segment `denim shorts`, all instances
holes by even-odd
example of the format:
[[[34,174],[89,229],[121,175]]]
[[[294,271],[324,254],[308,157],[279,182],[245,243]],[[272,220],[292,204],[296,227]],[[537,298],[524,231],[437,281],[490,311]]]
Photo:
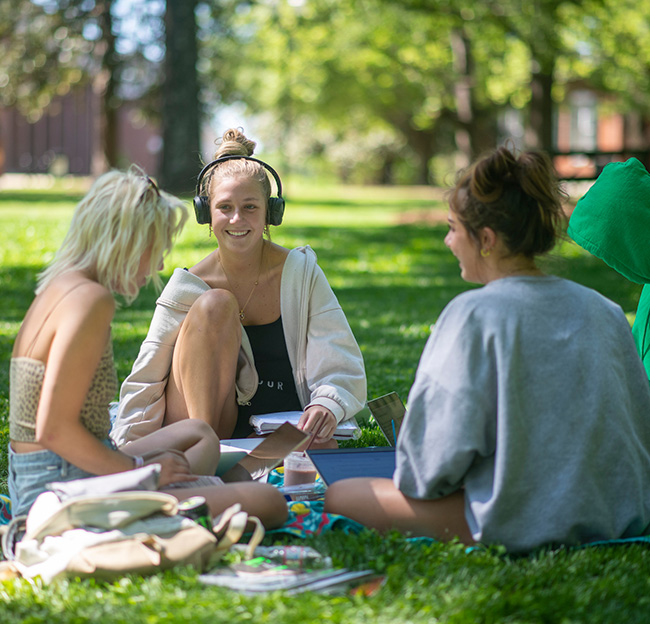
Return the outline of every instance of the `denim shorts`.
[[[9,443],[8,447],[9,463],[9,473],[8,484],[12,507],[12,516],[26,515],[39,494],[47,490],[47,484],[54,482],[61,482],[97,476],[81,469],[65,460],[50,450],[41,450],[25,453],[15,453]],[[102,442],[110,448],[115,448],[113,441],[108,439]]]

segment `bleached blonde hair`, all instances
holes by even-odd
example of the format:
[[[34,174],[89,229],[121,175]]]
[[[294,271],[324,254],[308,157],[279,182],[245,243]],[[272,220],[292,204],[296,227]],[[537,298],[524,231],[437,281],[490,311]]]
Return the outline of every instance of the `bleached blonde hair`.
[[[69,230],[53,260],[38,277],[36,295],[45,289],[52,279],[66,272],[78,270],[92,270],[96,275],[97,281],[112,292],[122,295],[128,304],[137,297],[139,290],[136,278],[142,256],[151,248],[149,275],[158,290],[162,284],[158,271],[161,262],[170,250],[174,239],[181,231],[187,218],[187,208],[181,200],[160,190],[152,179],[134,164],[127,172],[111,171],[100,176],[75,209]]]

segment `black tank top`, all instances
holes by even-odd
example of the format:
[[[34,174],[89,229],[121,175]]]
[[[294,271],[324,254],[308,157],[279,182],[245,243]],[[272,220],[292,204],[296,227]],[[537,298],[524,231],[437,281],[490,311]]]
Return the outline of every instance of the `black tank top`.
[[[233,438],[248,437],[254,430],[248,422],[251,415],[285,411],[301,411],[302,407],[298,398],[284,334],[281,316],[276,321],[270,324],[244,327],[250,341],[259,379],[258,389],[248,405],[240,405],[238,409],[238,417]]]

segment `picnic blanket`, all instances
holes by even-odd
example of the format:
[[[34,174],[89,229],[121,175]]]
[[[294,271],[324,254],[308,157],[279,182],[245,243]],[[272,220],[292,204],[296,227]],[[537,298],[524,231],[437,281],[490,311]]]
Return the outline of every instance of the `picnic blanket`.
[[[11,510],[11,501],[9,497],[5,495],[0,494],[0,525],[7,524],[11,521],[12,517]]]
[[[318,535],[331,530],[341,530],[346,533],[357,533],[365,529],[364,526],[344,516],[324,513],[324,486],[323,495],[316,500],[304,501],[288,501],[289,516],[285,524],[277,529],[267,531],[267,534],[288,534],[302,538],[313,535]],[[267,482],[276,487],[282,487],[284,483],[284,468],[281,466],[272,471],[268,477]],[[321,478],[317,476],[316,480],[317,486]]]

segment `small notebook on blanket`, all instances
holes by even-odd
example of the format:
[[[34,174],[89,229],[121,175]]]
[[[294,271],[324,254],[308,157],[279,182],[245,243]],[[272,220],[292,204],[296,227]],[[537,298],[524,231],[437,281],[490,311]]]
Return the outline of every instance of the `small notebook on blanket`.
[[[302,415],[303,411],[285,411],[259,415],[254,415],[250,417],[249,422],[254,428],[257,435],[264,435],[276,430],[281,425],[286,422],[297,425],[299,420]],[[354,417],[339,423],[335,432],[333,438],[338,440],[355,439],[361,435],[361,431],[355,418]]]
[[[390,393],[369,401],[367,404],[370,411],[390,445],[395,446],[397,437],[406,411],[405,406],[396,392]]]

